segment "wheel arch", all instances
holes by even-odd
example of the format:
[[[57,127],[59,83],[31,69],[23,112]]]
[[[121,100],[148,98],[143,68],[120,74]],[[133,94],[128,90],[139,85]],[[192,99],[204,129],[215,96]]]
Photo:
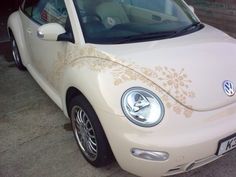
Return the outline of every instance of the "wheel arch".
[[[116,120],[120,120],[120,112],[122,111],[120,107],[120,97],[127,86],[118,87],[121,89],[116,88],[116,90],[110,91],[115,87],[113,84],[113,79],[110,78],[110,74],[103,75],[105,74],[102,72],[92,70],[85,67],[80,67],[80,65],[75,65],[69,64],[62,71],[63,75],[59,82],[60,82],[59,87],[64,115],[69,118],[69,114],[70,114],[68,109],[70,100],[76,95],[83,95],[88,101],[94,110],[97,115],[98,119],[101,124],[104,131],[110,147],[113,153],[112,145],[113,141],[111,136],[110,127],[110,123],[113,118]],[[117,95],[111,99],[110,95],[114,93]],[[115,107],[113,106],[118,105]]]
[[[105,162],[104,160],[102,164],[97,164],[94,166],[99,167],[109,164],[114,158],[114,156],[109,142],[108,138],[101,121],[99,117],[99,116],[91,103],[81,91],[75,87],[72,86],[67,89],[66,96],[66,108],[69,115],[69,110],[71,106],[71,103],[70,103],[73,99],[74,98],[77,96],[80,96],[80,100],[86,100],[90,105],[90,111],[95,113],[96,117],[96,121],[95,119],[90,119],[91,122],[95,123],[95,125],[98,125],[98,123],[100,128],[101,128],[99,132],[103,134],[98,134],[101,135],[102,135],[103,142],[107,143],[106,144],[105,149],[103,148],[104,150],[107,149],[106,153],[107,152],[108,152],[105,157]],[[92,107],[92,111],[91,109]],[[92,165],[94,165],[93,163]]]
[[[87,98],[85,94],[84,94],[77,88],[73,86],[70,86],[67,90],[65,96],[66,94],[65,101],[66,113],[68,116],[69,118],[69,106],[70,102],[72,99],[73,98],[76,96],[82,95],[89,103],[93,109],[96,114],[98,113],[96,111],[96,110],[93,105],[89,100],[89,98]],[[109,141],[107,137],[107,135],[105,131],[99,116],[97,115],[98,119],[99,122],[101,123],[103,131],[104,131],[106,139],[108,140],[109,148],[111,148]]]
[[[98,107],[102,100],[104,99],[100,99],[104,96],[101,93],[99,80],[97,78],[98,73],[96,73],[89,71],[86,74],[86,76],[84,75],[84,71],[72,66],[73,65],[68,65],[68,66],[64,68],[63,75],[59,82],[60,82],[59,87],[61,98],[63,110],[64,114],[68,117],[69,117],[68,106],[68,104],[73,96],[78,95],[83,95],[88,101],[91,105],[97,114],[98,110]],[[87,76],[89,76],[89,80],[88,82],[88,78]]]
[[[65,95],[66,95],[65,101],[66,111],[66,112],[69,117],[69,107],[70,101],[71,101],[73,97],[80,95],[82,95],[87,99],[82,93],[80,90],[73,86],[70,86],[67,90]]]

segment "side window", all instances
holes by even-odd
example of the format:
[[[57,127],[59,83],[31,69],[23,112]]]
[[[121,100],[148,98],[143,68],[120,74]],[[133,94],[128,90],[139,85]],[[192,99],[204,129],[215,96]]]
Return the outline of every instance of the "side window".
[[[52,23],[58,23],[65,27],[67,18],[68,16],[64,1],[65,0],[31,0],[30,2],[36,1],[35,2],[29,5],[26,3],[24,7],[25,7],[24,10],[28,15],[30,15],[33,20],[41,24]],[[28,5],[28,9],[27,7]]]
[[[68,16],[67,13],[65,5],[64,0],[39,0],[39,1],[36,7],[33,8],[32,14],[32,18],[41,24],[52,23],[54,23],[55,22],[60,24],[65,27],[66,21]]]
[[[32,15],[33,7],[35,7],[38,3],[39,0],[25,0],[22,6],[23,11],[27,14],[26,15],[30,16],[31,18]]]

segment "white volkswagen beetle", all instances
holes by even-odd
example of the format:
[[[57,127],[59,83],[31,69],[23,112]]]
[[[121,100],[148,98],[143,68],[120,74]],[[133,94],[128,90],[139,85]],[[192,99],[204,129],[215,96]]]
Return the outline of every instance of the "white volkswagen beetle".
[[[88,162],[97,167],[107,165],[112,159],[113,155],[121,167],[128,172],[141,176],[166,176],[181,173],[204,165],[221,157],[236,147],[236,101],[234,84],[236,80],[235,70],[236,66],[236,40],[220,31],[199,21],[191,7],[181,0],[25,0],[18,11],[13,13],[8,19],[8,29],[12,45],[12,49],[15,62],[19,69],[27,69],[43,89],[71,120],[75,138],[82,153]]]

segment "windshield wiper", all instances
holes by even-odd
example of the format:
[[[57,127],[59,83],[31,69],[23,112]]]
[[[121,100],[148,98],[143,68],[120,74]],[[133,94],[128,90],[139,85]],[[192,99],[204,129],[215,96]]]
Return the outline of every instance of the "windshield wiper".
[[[202,28],[203,27],[205,26],[200,22],[196,22],[192,24],[180,29],[175,32],[175,34],[172,34],[174,35],[170,37],[174,37],[179,36],[188,32],[191,32],[193,30],[197,30]]]
[[[179,36],[186,33],[191,32],[194,30],[202,29],[201,28],[205,26],[200,22],[195,22],[197,23],[194,23],[178,30],[176,31],[165,31],[150,33],[143,34],[137,35],[135,35],[124,37],[116,41],[115,42],[115,43],[120,44],[124,43],[135,42],[151,40],[171,38]]]
[[[119,40],[115,42],[119,44],[124,43],[133,42],[144,41],[148,40],[163,39],[168,38],[177,32],[173,31],[165,31],[163,32],[147,33],[145,34],[135,35],[122,38]]]

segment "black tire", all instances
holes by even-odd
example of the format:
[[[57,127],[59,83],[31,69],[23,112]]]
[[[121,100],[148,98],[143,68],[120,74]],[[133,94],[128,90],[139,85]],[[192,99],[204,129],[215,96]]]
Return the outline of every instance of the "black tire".
[[[105,166],[111,163],[113,159],[113,155],[109,144],[101,124],[94,110],[88,101],[84,96],[80,95],[79,96],[75,96],[71,101],[69,105],[69,112],[73,131],[76,141],[80,150],[87,161],[92,165],[96,167],[100,167]],[[86,146],[82,144],[85,142]],[[86,122],[84,123],[81,122]]]
[[[11,40],[10,38],[12,50],[12,56],[14,61],[16,65],[19,70],[26,70],[26,67],[23,65],[20,54],[16,41],[13,35],[11,35]]]

